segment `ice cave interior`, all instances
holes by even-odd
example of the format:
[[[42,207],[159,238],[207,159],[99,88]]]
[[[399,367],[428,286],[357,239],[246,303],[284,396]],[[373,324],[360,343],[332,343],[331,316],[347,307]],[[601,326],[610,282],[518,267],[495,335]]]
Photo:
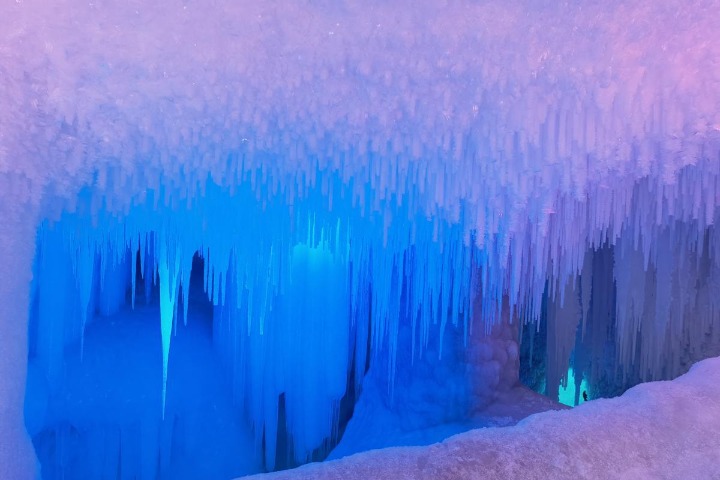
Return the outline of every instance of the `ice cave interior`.
[[[720,4],[717,0],[505,1],[194,1],[17,0],[0,8],[0,315],[0,477],[10,479],[226,479],[287,469],[386,447],[434,445],[461,432],[489,432],[472,457],[549,423],[580,422],[584,411],[631,411],[650,399],[632,386],[684,375],[695,362],[720,355],[720,183]],[[720,365],[704,362],[686,378],[717,378]],[[350,478],[353,473],[326,472],[304,478]],[[720,410],[706,386],[706,414]],[[668,393],[692,383],[681,379],[665,384]],[[706,435],[704,446],[720,447],[718,433]],[[444,478],[418,470],[408,478]],[[383,462],[370,457],[357,471]],[[688,436],[687,452],[701,452]]]

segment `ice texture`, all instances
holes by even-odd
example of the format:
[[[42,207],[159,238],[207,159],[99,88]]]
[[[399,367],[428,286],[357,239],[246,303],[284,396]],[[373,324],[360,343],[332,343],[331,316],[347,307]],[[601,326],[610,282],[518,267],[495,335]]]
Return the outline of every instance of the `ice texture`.
[[[2,261],[14,273],[2,279],[2,319],[3,356],[0,476],[32,479],[31,457],[12,450],[28,443],[20,423],[26,359],[27,303],[35,226],[44,221],[40,236],[57,235],[60,240],[42,243],[36,268],[42,341],[37,344],[51,383],[63,373],[56,356],[68,338],[82,338],[88,308],[117,309],[138,253],[144,276],[160,281],[163,360],[166,370],[179,301],[186,292],[192,255],[199,250],[205,258],[207,291],[226,330],[217,340],[234,369],[239,392],[251,383],[253,392],[242,405],[257,427],[257,441],[276,428],[278,393],[283,392],[300,460],[333,434],[336,406],[349,380],[339,372],[355,368],[358,387],[368,351],[357,345],[387,351],[387,378],[394,384],[400,316],[411,320],[411,361],[434,341],[440,357],[447,328],[490,330],[505,311],[519,322],[538,322],[544,299],[551,304],[549,389],[560,385],[575,341],[575,368],[600,379],[608,328],[613,332],[620,374],[649,379],[676,375],[718,338],[715,292],[720,262],[720,236],[715,232],[720,164],[720,43],[712,41],[720,24],[720,4],[713,0],[574,2],[286,2],[216,1],[210,6],[189,0],[152,3],[20,0],[0,7],[0,197],[8,219],[0,225]],[[316,305],[306,304],[283,325],[278,314],[303,297],[319,300],[321,290],[330,300],[319,319]],[[319,387],[324,405],[315,405],[299,382]],[[97,297],[90,292],[95,261],[100,264]],[[45,293],[49,275],[65,283],[54,293]],[[328,277],[305,282],[321,265]],[[580,324],[580,341],[570,334]]]

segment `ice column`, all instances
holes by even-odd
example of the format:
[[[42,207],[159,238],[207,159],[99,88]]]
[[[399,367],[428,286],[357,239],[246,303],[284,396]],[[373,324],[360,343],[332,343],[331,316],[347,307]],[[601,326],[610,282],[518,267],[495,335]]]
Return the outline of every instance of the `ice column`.
[[[27,368],[28,309],[33,259],[35,252],[35,217],[27,205],[7,197],[12,190],[2,181],[7,179],[0,176],[0,252],[0,262],[5,270],[0,285],[0,337],[2,344],[0,355],[0,426],[0,479],[33,480],[37,477],[37,463],[31,442],[24,425],[23,406]]]

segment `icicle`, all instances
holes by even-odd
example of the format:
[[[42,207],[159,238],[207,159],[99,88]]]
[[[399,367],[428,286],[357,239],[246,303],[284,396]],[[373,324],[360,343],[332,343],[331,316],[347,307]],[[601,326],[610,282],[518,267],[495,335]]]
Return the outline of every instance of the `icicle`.
[[[131,306],[133,310],[135,309],[136,297],[136,287],[137,265],[137,255],[140,248],[139,241],[139,237],[133,237],[130,243],[130,253],[131,275]],[[142,265],[141,270],[142,272]]]
[[[191,272],[192,268],[193,256],[189,255],[184,255],[182,260],[181,275],[180,281],[182,286],[183,315],[183,322],[185,326],[187,326],[188,310],[190,299],[189,300],[190,282]]]
[[[94,278],[95,256],[94,246],[90,245],[88,240],[80,242],[79,248],[77,252],[76,266],[77,265],[76,279],[79,291],[81,327],[80,325],[80,331],[81,359],[84,355],[84,350],[85,330],[90,312],[90,304]]]
[[[163,368],[162,391],[162,414],[164,419],[165,410],[170,342],[177,298],[180,266],[182,255],[180,250],[177,246],[174,238],[161,237],[156,239],[157,265],[159,279],[162,353]]]

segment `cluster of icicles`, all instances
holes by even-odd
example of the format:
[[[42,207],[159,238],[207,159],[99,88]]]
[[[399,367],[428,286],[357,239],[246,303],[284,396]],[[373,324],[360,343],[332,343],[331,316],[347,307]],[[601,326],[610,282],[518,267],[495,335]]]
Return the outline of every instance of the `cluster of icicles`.
[[[489,329],[508,305],[514,321],[533,324],[546,317],[548,324],[548,392],[554,392],[563,382],[572,355],[576,370],[595,378],[620,374],[642,379],[665,378],[679,373],[718,336],[716,289],[720,278],[720,239],[713,224],[716,181],[690,166],[671,187],[647,180],[591,193],[584,201],[559,196],[543,225],[527,223],[523,230],[509,227],[481,241],[461,223],[425,217],[402,203],[395,209],[393,221],[375,210],[363,211],[342,195],[341,183],[332,206],[321,192],[311,192],[291,206],[282,198],[259,200],[251,185],[241,185],[231,193],[210,183],[202,196],[172,208],[154,205],[152,200],[133,208],[121,219],[99,211],[92,222],[75,213],[41,227],[36,274],[38,357],[51,384],[60,382],[63,345],[83,337],[84,327],[95,310],[110,314],[122,307],[129,287],[134,307],[138,264],[147,290],[159,283],[163,373],[163,408],[173,330],[186,319],[193,255],[204,257],[205,291],[215,307],[212,339],[231,373],[234,396],[253,424],[258,444],[278,433],[278,398],[284,394],[287,430],[292,439],[296,461],[303,462],[337,432],[338,407],[351,379],[360,387],[368,357],[385,350],[391,385],[401,318],[411,323],[413,359],[432,341],[440,345],[447,328],[460,328],[467,339],[473,328]],[[271,469],[275,459],[274,442],[265,442],[265,462]],[[608,368],[606,345],[609,339],[616,345]]]

